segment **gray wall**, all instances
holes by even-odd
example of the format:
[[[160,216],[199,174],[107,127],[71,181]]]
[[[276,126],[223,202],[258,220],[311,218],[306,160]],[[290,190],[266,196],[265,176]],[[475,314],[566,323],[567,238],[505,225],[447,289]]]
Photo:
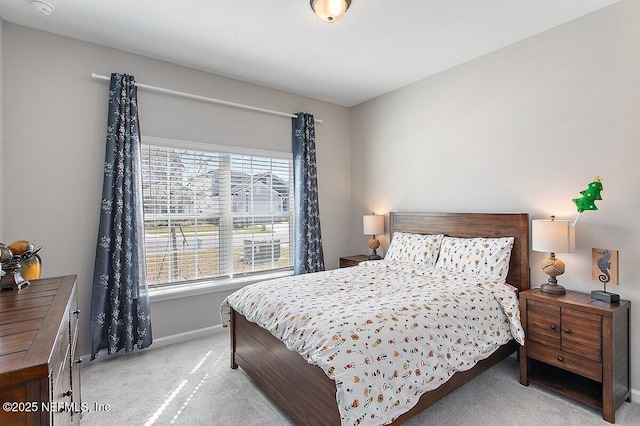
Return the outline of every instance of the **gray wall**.
[[[576,229],[577,251],[557,256],[567,264],[567,272],[558,279],[568,288],[587,292],[602,287],[591,279],[591,247],[619,250],[619,286],[608,289],[631,301],[632,386],[640,390],[640,270],[639,173],[640,144],[640,1],[626,0],[594,13],[353,108],[352,113],[352,160],[353,211],[352,218],[352,252],[365,252],[366,240],[360,233],[362,215],[371,211],[382,214],[392,211],[528,212],[532,219],[547,218],[551,213],[562,219],[574,219],[578,213],[572,201],[595,175],[601,175],[604,188],[598,211],[586,211],[580,215]],[[532,286],[538,286],[548,278],[539,268],[539,263],[547,254],[531,252]],[[387,248],[388,236],[382,243]]]
[[[347,244],[350,207],[350,112],[347,108],[210,74],[141,56],[63,37],[5,22],[2,26],[4,127],[2,132],[4,153],[3,240],[28,239],[42,246],[43,276],[78,274],[83,319],[80,344],[80,354],[89,354],[89,331],[88,322],[104,158],[108,92],[108,82],[91,79],[92,72],[108,76],[112,71],[133,74],[141,83],[291,113],[306,111],[325,122],[316,127],[321,216],[327,267],[336,268]],[[154,93],[139,89],[139,110],[142,134],[149,136],[287,152],[291,151],[291,118],[267,115]],[[228,291],[191,297],[153,302],[151,306],[154,338],[163,337],[220,324],[219,306]]]

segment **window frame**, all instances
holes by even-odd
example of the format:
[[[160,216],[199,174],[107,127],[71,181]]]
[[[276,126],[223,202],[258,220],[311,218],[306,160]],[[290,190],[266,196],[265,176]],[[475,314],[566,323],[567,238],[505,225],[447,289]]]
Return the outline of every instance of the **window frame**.
[[[230,146],[183,140],[171,139],[142,135],[141,140],[141,146],[150,145],[187,150],[212,152],[223,154],[269,158],[288,161],[290,169],[290,195],[289,210],[287,216],[289,220],[288,232],[289,236],[290,263],[287,267],[257,271],[241,274],[236,274],[231,270],[227,270],[228,276],[212,277],[193,280],[155,284],[148,284],[149,295],[155,300],[164,300],[179,297],[192,296],[216,291],[233,290],[255,282],[277,277],[293,275],[293,256],[295,240],[293,236],[293,223],[294,219],[293,208],[293,152],[279,152],[234,146]],[[229,223],[230,236],[229,241],[233,240],[234,228],[232,223],[234,216],[230,215],[227,219]],[[226,248],[231,253],[229,262],[233,262],[232,255],[233,245],[231,242]],[[146,268],[146,247],[144,260]],[[229,207],[234,202],[230,198]],[[222,268],[232,268],[230,264]]]

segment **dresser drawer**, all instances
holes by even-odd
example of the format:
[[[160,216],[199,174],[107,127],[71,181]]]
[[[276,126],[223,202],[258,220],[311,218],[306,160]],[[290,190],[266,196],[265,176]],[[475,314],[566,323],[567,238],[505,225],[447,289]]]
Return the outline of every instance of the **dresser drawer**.
[[[54,426],[71,424],[71,412],[73,408],[71,404],[71,393],[72,395],[71,380],[69,366],[69,350],[67,349],[65,359],[63,365],[60,366],[60,373],[57,379],[52,387],[53,391],[52,396],[52,403],[50,410],[52,414]]]
[[[526,331],[528,340],[538,342],[556,349],[561,349],[560,327],[561,323],[561,312],[560,307],[543,303],[539,303],[534,301],[527,301],[527,329]]]
[[[552,348],[533,342],[527,341],[527,355],[532,358],[594,380],[598,382],[602,382],[602,364],[574,354]]]
[[[50,369],[50,373],[54,379],[53,386],[55,387],[61,376],[64,374],[62,370],[65,366],[69,366],[67,361],[70,356],[70,341],[68,319],[68,312],[64,318],[62,323],[61,323],[51,355],[49,367]]]
[[[75,348],[76,344],[76,340],[78,333],[77,328],[78,330],[79,316],[80,312],[78,308],[78,298],[77,287],[74,287],[70,298],[68,310],[69,312],[70,329],[71,343],[72,348]]]
[[[571,309],[564,308],[562,311],[562,349],[567,352],[573,353],[597,362],[602,362],[602,316],[583,312]]]

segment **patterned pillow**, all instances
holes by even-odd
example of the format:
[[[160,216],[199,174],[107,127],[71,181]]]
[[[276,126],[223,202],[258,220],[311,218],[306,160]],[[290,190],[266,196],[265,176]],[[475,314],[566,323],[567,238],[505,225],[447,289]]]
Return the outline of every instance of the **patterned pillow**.
[[[443,268],[455,272],[466,272],[479,274],[487,276],[499,282],[504,283],[506,279],[509,267],[510,256],[514,241],[514,237],[494,238],[466,238],[444,237],[442,242],[440,254],[435,267]]]
[[[392,238],[390,245],[385,257],[386,260],[394,260],[414,263],[429,267],[435,266],[443,236],[442,234],[433,235],[429,235],[401,232],[394,232]]]

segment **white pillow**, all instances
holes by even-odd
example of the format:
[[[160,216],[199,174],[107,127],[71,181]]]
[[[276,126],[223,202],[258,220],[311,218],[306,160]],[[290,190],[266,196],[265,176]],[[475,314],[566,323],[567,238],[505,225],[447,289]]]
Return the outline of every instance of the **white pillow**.
[[[510,257],[514,241],[514,237],[492,238],[468,238],[444,237],[441,245],[440,254],[436,264],[437,268],[443,268],[455,272],[475,273],[489,277],[496,281],[504,283],[508,274]]]
[[[442,234],[428,235],[395,231],[393,234],[390,246],[385,256],[386,260],[411,262],[429,267],[435,266],[443,236]]]

